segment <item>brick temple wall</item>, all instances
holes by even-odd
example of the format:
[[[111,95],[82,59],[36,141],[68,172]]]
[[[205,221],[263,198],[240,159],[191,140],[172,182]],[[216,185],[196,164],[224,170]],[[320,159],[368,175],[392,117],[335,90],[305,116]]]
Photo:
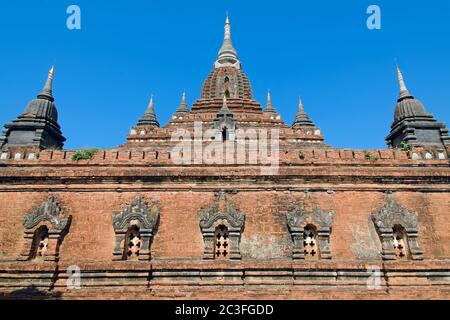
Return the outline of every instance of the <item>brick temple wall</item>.
[[[157,192],[52,192],[64,208],[66,214],[70,214],[73,218],[70,230],[60,248],[60,261],[73,263],[90,261],[111,262],[114,240],[114,231],[112,225],[112,213],[119,211],[136,196],[141,195],[151,201],[159,201],[161,205],[161,214],[160,223],[152,245],[152,259],[201,259],[203,254],[203,240],[199,225],[198,210],[209,205],[214,200],[214,193],[201,191]],[[384,204],[385,196],[382,192],[366,192],[348,191],[328,193],[324,192],[309,192],[307,197],[304,192],[274,191],[245,191],[228,197],[246,216],[245,229],[242,234],[241,245],[242,259],[285,259],[289,260],[291,256],[292,244],[284,215],[293,203],[315,204],[325,210],[332,210],[335,214],[330,243],[333,261],[379,260],[380,242],[369,215]],[[396,192],[395,196],[409,211],[419,213],[420,232],[419,236],[425,259],[445,259],[450,256],[449,239],[450,221],[449,217],[450,200],[449,193],[404,192]],[[19,256],[23,243],[23,215],[31,211],[46,199],[47,190],[40,192],[0,192],[0,258],[13,260]]]
[[[238,286],[230,290],[230,297],[267,298],[335,297],[390,298],[409,295],[403,286],[418,287],[418,294],[426,298],[449,298],[450,254],[450,169],[448,160],[413,160],[405,153],[384,150],[371,152],[378,154],[377,160],[367,160],[356,151],[342,150],[305,151],[306,157],[299,159],[297,154],[286,154],[277,176],[261,176],[260,166],[202,166],[176,167],[162,156],[147,158],[138,156],[132,162],[133,152],[103,152],[91,161],[73,162],[65,152],[42,152],[36,160],[4,160],[0,167],[0,291],[16,290],[36,282],[44,289],[50,288],[68,298],[113,298],[125,293],[125,297],[134,298],[137,292],[144,292],[142,298],[207,297],[220,289],[222,283]],[[242,257],[241,261],[220,264],[216,261],[203,261],[203,239],[199,224],[199,209],[209,207],[214,200],[214,193],[222,189],[228,190],[227,199],[246,216],[240,247]],[[137,196],[143,196],[147,201],[160,203],[160,222],[152,244],[152,260],[148,262],[112,261],[115,234],[112,225],[112,214],[120,211]],[[50,194],[56,197],[64,209],[64,216],[73,216],[70,229],[61,246],[59,263],[16,262],[24,244],[23,217],[42,203]],[[418,213],[420,230],[419,239],[425,261],[383,262],[380,255],[381,245],[370,215],[385,204],[387,191],[391,191],[399,203],[410,211]],[[332,260],[328,262],[292,262],[292,242],[284,216],[294,203],[310,210],[315,205],[326,211],[334,211],[334,219],[330,241]],[[69,265],[80,265],[86,282],[102,288],[101,292],[84,289],[77,293],[65,291],[65,272]],[[387,281],[379,291],[369,292],[365,289],[367,265],[379,265]],[[263,293],[239,287],[251,283],[269,286]],[[322,289],[318,291],[311,289],[319,283]],[[356,281],[359,287],[352,289]]]

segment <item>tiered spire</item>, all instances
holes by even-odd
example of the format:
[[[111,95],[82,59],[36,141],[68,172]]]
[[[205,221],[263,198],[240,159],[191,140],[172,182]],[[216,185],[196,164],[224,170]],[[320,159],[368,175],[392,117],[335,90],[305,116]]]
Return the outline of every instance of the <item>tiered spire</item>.
[[[304,109],[302,101],[300,97],[299,98],[299,102],[297,111],[296,116],[294,121],[293,126],[314,126],[314,125],[313,121],[309,118]]]
[[[58,114],[54,99],[52,92],[54,73],[54,67],[52,66],[48,73],[47,79],[43,89],[37,96],[37,98],[30,101],[23,112],[13,121],[4,125],[3,135],[0,138],[0,148],[5,147],[35,147],[41,149],[62,149],[65,139],[62,134],[61,129],[58,123]]]
[[[150,125],[159,127],[159,122],[157,121],[156,114],[154,110],[154,108],[153,95],[152,95],[147,109],[144,115],[138,122],[138,126],[146,126]]]
[[[185,113],[189,112],[189,109],[186,100],[186,95],[185,91],[183,91],[181,103],[180,104],[176,111],[176,113]]]
[[[397,74],[399,85],[400,90],[400,94],[398,100],[399,101],[400,101],[406,98],[413,98],[413,97],[409,92],[407,88],[404,80],[403,75],[398,65],[396,65]]]
[[[215,66],[217,67],[226,66],[232,66],[240,68],[240,65],[236,50],[233,45],[231,37],[231,26],[228,14],[227,12],[224,30],[224,38],[223,43],[219,51]]]
[[[396,65],[396,71],[398,79],[400,93],[395,107],[394,116],[394,121],[391,126],[390,134],[386,138],[388,145],[394,148],[401,148],[403,143],[407,143],[411,146],[434,146],[446,147],[450,145],[450,138],[444,123],[437,122],[433,115],[427,112],[424,105],[418,100],[411,95],[406,86],[403,75],[398,65]]]
[[[52,94],[52,90],[54,74],[54,67],[53,65],[49,71],[47,80],[42,91],[38,96],[39,100],[40,99],[48,100],[52,102],[54,101],[54,98]]]
[[[270,89],[267,94],[267,100],[266,107],[264,111],[265,112],[277,113],[276,112],[276,111],[272,103],[270,91]]]

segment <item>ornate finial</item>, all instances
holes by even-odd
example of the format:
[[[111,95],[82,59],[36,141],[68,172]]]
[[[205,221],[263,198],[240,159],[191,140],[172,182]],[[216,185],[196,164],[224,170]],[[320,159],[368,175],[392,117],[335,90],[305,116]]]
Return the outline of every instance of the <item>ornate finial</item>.
[[[400,91],[408,91],[405,84],[404,80],[403,75],[398,65],[396,65],[398,79],[399,83]]]
[[[224,38],[223,43],[218,55],[215,65],[216,68],[223,66],[232,66],[240,69],[240,64],[237,55],[237,53],[233,45],[231,38],[231,26],[229,18],[228,13],[226,13],[226,17],[224,29]]]
[[[271,112],[276,113],[276,111],[274,107],[273,106],[271,98],[270,90],[268,90],[267,96],[267,100],[266,107],[264,111],[265,112]]]
[[[302,101],[300,97],[299,96],[299,101],[296,116],[293,125],[293,127],[304,126],[310,126],[308,127],[314,126],[314,123],[313,122],[306,113],[304,109]]]
[[[155,114],[154,107],[153,95],[152,93],[150,99],[146,112],[144,113],[149,114]]]
[[[153,98],[153,94],[151,94],[151,96],[148,106],[146,113],[147,112],[153,113],[154,111],[154,105]]]
[[[46,82],[42,91],[38,96],[39,99],[43,99],[48,100],[53,102],[54,100],[54,98],[52,94],[52,90],[54,74],[54,66],[52,66],[48,73],[48,77]]]
[[[224,29],[224,40],[231,40],[231,26],[228,14],[228,12],[226,12],[226,19]]]
[[[299,96],[298,111],[303,111],[304,113],[304,109],[301,97]]]
[[[152,94],[150,99],[148,107],[144,115],[138,122],[138,126],[151,125],[159,127],[159,122],[157,121],[156,114],[154,108],[153,94]]]
[[[223,99],[223,103],[222,107],[219,112],[218,115],[232,115],[232,114],[227,105],[227,99],[225,94],[224,93]]]
[[[403,75],[398,65],[399,64],[396,64],[396,68],[399,85],[400,91],[399,101],[405,99],[403,98],[407,98],[412,97],[407,88],[405,83]]]
[[[187,92],[183,91],[181,102],[177,110],[175,111],[178,113],[185,112],[189,112],[189,109],[186,100],[186,93]]]
[[[222,108],[224,108],[228,109],[227,103],[227,99],[225,93],[223,96],[223,104]]]

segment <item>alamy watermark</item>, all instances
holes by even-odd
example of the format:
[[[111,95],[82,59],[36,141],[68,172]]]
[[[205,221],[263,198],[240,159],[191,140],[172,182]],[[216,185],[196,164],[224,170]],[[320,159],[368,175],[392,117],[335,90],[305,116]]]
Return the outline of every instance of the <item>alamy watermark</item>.
[[[66,12],[70,16],[68,16],[66,21],[66,25],[69,30],[81,30],[81,8],[77,5],[73,4],[68,6]],[[367,28],[370,30],[381,30],[381,8],[377,5],[374,4],[367,7],[366,13],[369,15],[366,22]]]
[[[176,144],[171,151],[171,159],[174,164],[185,165],[195,164],[222,165],[244,164],[255,165],[260,165],[262,174],[272,175],[277,173],[279,168],[279,129],[274,128],[270,129],[260,128],[238,129],[234,130],[225,128],[221,130],[213,129],[209,129],[203,130],[202,122],[194,122],[193,133],[191,130],[180,128],[173,132],[170,140]]]
[[[367,271],[369,274],[369,276],[367,280],[367,288],[370,290],[379,290],[382,288],[381,285],[381,279],[382,275],[380,267],[375,265],[374,265],[367,267]]]
[[[81,287],[81,272],[80,268],[76,265],[72,265],[67,268],[67,277],[66,286],[68,290],[73,290],[82,288]]]
[[[367,19],[366,25],[369,30],[380,30],[381,28],[381,8],[377,5],[370,5],[367,9],[366,13],[370,15]]]
[[[71,5],[67,8],[66,13],[70,16],[68,16],[66,21],[66,25],[69,30],[81,30],[81,10],[79,6],[77,5]]]

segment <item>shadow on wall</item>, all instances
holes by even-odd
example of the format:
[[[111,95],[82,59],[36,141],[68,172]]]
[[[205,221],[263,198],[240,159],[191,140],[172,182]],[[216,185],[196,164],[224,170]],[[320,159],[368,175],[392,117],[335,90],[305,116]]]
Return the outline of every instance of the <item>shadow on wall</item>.
[[[61,293],[51,293],[46,290],[42,290],[38,289],[35,285],[30,285],[30,286],[20,289],[7,293],[0,293],[0,300],[57,300],[61,299],[62,295]]]

